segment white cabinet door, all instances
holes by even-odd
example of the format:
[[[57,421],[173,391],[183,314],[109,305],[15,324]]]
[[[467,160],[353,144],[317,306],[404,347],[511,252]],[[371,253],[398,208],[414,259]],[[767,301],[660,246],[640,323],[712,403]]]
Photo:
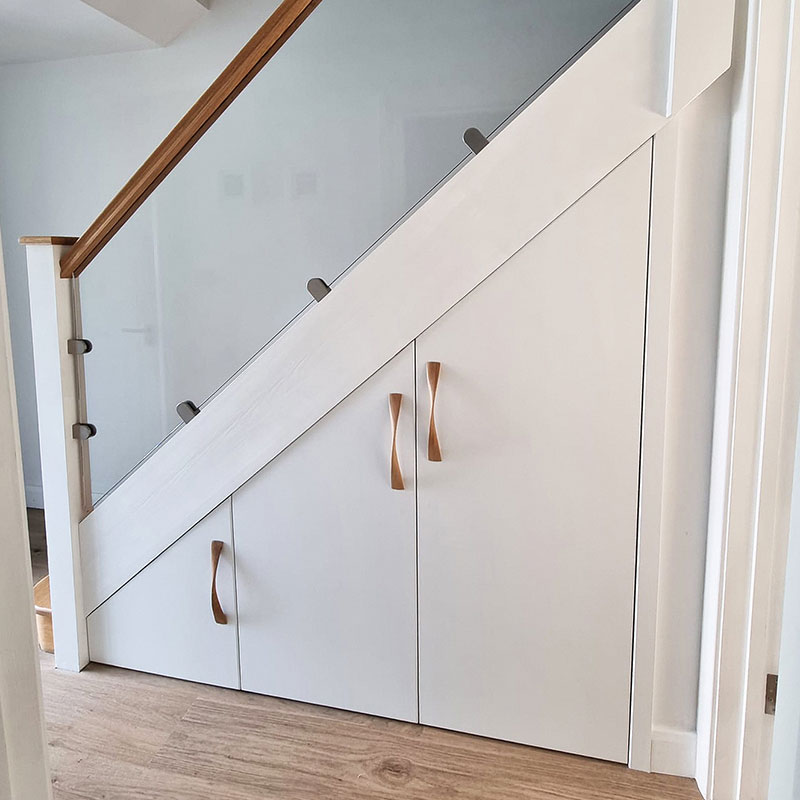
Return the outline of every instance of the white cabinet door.
[[[417,343],[419,512],[420,720],[427,724],[622,762],[627,758],[634,593],[651,148],[647,144],[420,337]],[[429,397],[425,379],[427,362],[442,362],[435,413],[443,461],[427,460]]]
[[[90,658],[97,662],[199,682],[234,688],[239,688],[236,605],[231,514],[231,504],[229,499],[219,506],[116,592],[88,617]],[[220,624],[215,621],[211,604],[212,574],[212,544],[215,540],[223,543],[216,576],[217,595],[228,624]]]
[[[234,523],[236,532],[242,686],[245,690],[406,720],[417,720],[416,631],[416,570],[413,346],[409,346],[288,448],[234,495]],[[390,484],[391,435],[389,393],[403,394],[397,437],[398,457],[406,489],[393,491]]]

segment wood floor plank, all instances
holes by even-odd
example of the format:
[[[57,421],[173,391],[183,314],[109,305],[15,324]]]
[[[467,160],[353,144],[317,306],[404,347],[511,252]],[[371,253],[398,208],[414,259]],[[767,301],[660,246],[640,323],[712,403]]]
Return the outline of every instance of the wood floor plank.
[[[616,765],[430,728],[95,665],[78,675],[54,670],[50,655],[41,658],[55,800],[319,800],[564,800],[698,800],[700,796],[693,781],[633,772]]]
[[[266,800],[267,796],[259,791],[235,785],[227,786],[188,774],[181,775],[146,767],[137,767],[131,764],[120,763],[95,753],[79,764],[75,763],[55,774],[53,783],[54,800]]]
[[[699,797],[692,781],[638,774],[619,766],[445,731],[261,697],[242,695],[228,699],[197,699],[150,765],[161,770],[201,776],[220,785],[246,786],[279,797],[405,798],[415,800],[450,797],[483,800],[488,796],[501,800],[606,800],[684,800]]]
[[[100,753],[119,762],[144,766],[167,739],[197,696],[196,692],[187,692],[184,687],[148,680],[149,676],[127,673],[127,680],[109,679],[105,668],[91,667],[80,675],[53,669],[52,658],[42,655],[45,696],[45,712],[48,736],[53,752],[51,757],[55,770],[73,760],[80,760],[93,753]]]
[[[53,790],[58,800],[95,800],[90,796],[75,793],[59,787],[58,787],[54,781],[53,786]]]

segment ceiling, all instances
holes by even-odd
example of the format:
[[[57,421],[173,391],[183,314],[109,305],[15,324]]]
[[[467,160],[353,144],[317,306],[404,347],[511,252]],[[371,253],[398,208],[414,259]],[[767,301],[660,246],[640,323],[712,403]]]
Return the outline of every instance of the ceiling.
[[[141,49],[153,47],[153,42],[79,0],[0,0],[0,64],[42,61]]]

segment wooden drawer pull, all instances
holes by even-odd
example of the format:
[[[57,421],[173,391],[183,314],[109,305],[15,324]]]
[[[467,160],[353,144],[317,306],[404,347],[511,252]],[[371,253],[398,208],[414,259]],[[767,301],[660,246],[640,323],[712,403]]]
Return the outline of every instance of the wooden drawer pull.
[[[427,378],[430,395],[430,411],[428,445],[428,460],[434,462],[442,462],[442,457],[441,450],[435,420],[435,408],[437,392],[441,368],[441,362],[429,362],[426,364]]]
[[[389,404],[392,428],[391,459],[391,488],[395,490],[404,490],[404,482],[399,462],[397,450],[397,437],[398,425],[403,396],[402,394],[393,393],[389,395]]]
[[[223,611],[218,596],[216,583],[218,567],[220,558],[224,545],[222,541],[214,541],[211,544],[212,566],[211,601],[211,605],[214,619],[217,624],[223,625],[227,624],[227,616]]]

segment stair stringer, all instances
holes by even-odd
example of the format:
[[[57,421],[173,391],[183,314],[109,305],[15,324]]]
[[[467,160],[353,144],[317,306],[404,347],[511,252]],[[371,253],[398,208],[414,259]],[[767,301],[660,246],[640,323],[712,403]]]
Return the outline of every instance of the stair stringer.
[[[80,538],[84,602],[88,614],[236,490],[514,254],[668,122],[664,114],[667,86],[674,64],[668,47],[657,46],[670,40],[671,17],[666,0],[642,0],[451,179],[333,289],[333,293],[298,320],[224,388],[194,421],[165,444],[80,523]],[[730,53],[712,70],[705,69],[694,96],[729,67]],[[691,32],[700,41],[716,33],[699,27]],[[695,0],[718,5],[720,0]]]

